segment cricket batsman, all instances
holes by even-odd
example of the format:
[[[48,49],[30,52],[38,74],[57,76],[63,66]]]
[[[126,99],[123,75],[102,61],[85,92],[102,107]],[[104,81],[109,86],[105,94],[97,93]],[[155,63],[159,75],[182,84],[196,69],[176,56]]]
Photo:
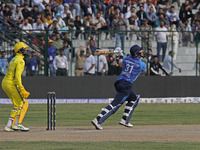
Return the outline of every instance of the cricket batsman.
[[[120,56],[119,65],[124,68],[122,68],[122,71],[114,85],[117,92],[117,93],[114,99],[107,107],[103,108],[101,113],[94,119],[91,122],[95,127],[98,130],[102,130],[101,124],[109,117],[117,111],[122,104],[126,101],[127,101],[122,118],[119,123],[120,124],[125,126],[126,127],[133,127],[133,125],[129,122],[131,118],[132,114],[134,110],[138,104],[140,97],[140,95],[135,95],[132,90],[132,85],[133,83],[137,78],[141,72],[146,72],[146,65],[145,63],[141,61],[140,57],[143,56],[143,48],[137,45],[133,45],[130,49],[130,52],[131,56],[128,56],[123,59],[123,54],[121,48],[118,48],[114,51],[116,55]]]
[[[26,97],[27,99],[30,94],[31,93],[27,92],[22,84],[21,77],[22,73],[24,69],[25,63],[23,59],[25,54],[27,54],[27,47],[28,47],[25,43],[21,42],[19,42],[15,44],[14,49],[15,53],[16,53],[15,57],[11,60],[9,64],[8,69],[5,76],[2,81],[2,88],[7,95],[11,100],[13,104],[13,108],[12,108],[10,116],[8,120],[8,122],[4,129],[4,131],[10,132],[11,131],[18,130],[25,131],[29,131],[29,128],[24,127],[21,123],[26,112],[27,108],[25,108],[25,102],[29,102],[24,100]],[[28,107],[27,104],[26,107]],[[18,120],[22,119],[21,120],[21,121]]]

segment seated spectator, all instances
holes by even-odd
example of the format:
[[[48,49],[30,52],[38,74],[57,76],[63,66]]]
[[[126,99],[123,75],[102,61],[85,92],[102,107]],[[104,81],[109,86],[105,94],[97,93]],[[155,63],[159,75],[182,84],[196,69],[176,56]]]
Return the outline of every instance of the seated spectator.
[[[63,19],[64,23],[65,21],[66,27],[68,27],[68,30],[73,30],[74,26],[74,21],[71,17],[71,13],[68,12],[66,17],[64,18]]]
[[[23,9],[22,10],[22,14],[24,19],[32,20],[31,14],[28,8],[29,8],[27,4],[25,4]]]
[[[163,21],[164,21],[165,27],[169,27],[170,26],[166,19],[164,18],[164,14],[161,13],[160,15],[156,20],[154,25],[156,26],[154,27],[159,27],[160,26],[160,22]]]
[[[132,14],[130,18],[127,19],[127,30],[130,31],[138,31],[139,29],[137,21],[137,17],[136,14]],[[129,38],[131,33],[132,36],[133,32],[128,32],[127,33],[127,41]],[[134,32],[137,36],[138,34],[138,32]]]
[[[181,45],[182,41],[184,43],[183,46],[187,46],[187,43],[190,42],[190,46],[193,46],[194,42],[194,37],[192,32],[192,28],[191,25],[190,25],[188,20],[186,20],[181,29],[181,31],[182,31],[184,32],[180,32],[179,44]]]
[[[162,8],[158,8],[160,9],[156,12],[156,16],[159,17],[161,13],[162,14],[165,16],[163,16],[165,19],[166,16],[163,9]]]
[[[20,7],[24,7],[25,3],[24,4],[24,0],[13,0],[13,1],[15,5]]]
[[[67,5],[65,5],[64,9],[65,10],[61,12],[61,17],[62,19],[66,17],[68,12],[69,13],[70,13],[72,20],[73,18],[72,14]]]
[[[144,4],[144,10],[146,13],[150,12],[150,9],[153,8],[153,12],[156,12],[155,6],[152,2],[152,0],[147,0],[147,3]]]
[[[92,27],[92,15],[90,14],[86,14],[88,15],[85,15],[83,20],[84,32],[84,39],[87,40],[89,35],[90,34],[91,34],[90,30],[92,29],[91,25]]]
[[[80,0],[80,5],[84,13],[84,15],[88,14],[92,14],[91,1],[92,0]]]
[[[151,7],[149,12],[146,13],[148,21],[148,24],[152,26],[153,28],[155,26],[155,22],[157,18],[156,13],[154,11],[153,7]]]
[[[55,56],[53,63],[53,65],[56,71],[56,76],[68,76],[68,62],[66,56],[64,54],[64,50],[62,49],[59,50],[59,55]]]
[[[49,5],[46,5],[44,10],[42,10],[41,15],[43,22],[50,14],[52,17],[52,13]]]
[[[59,25],[58,27],[58,23],[57,18],[56,20],[54,17],[53,22],[49,27],[49,31],[50,35],[59,33],[60,34],[61,34],[60,29]]]
[[[81,45],[77,51],[76,52],[75,70],[75,76],[83,76],[84,74],[84,67],[86,56],[84,53],[83,45],[82,47]]]
[[[124,0],[111,0],[111,3],[110,4],[114,6],[116,9],[118,7],[120,10],[121,12],[123,10],[123,6]]]
[[[62,49],[64,45],[63,46],[63,41],[60,37],[60,35],[58,32],[56,35],[56,39],[54,40],[53,45],[56,49],[57,54],[61,48]]]
[[[37,19],[37,18],[40,14],[39,9],[38,11],[38,7],[39,6],[35,5],[34,6],[30,13],[34,23]]]
[[[154,30],[152,28],[149,24],[148,26],[148,20],[144,19],[143,22],[142,26],[140,27],[140,31],[144,31],[140,33],[141,40],[141,44],[145,53],[147,53],[148,48],[149,49],[152,49],[152,32],[150,32]],[[148,32],[143,32],[145,31],[150,31]]]
[[[40,12],[45,9],[45,6],[43,4],[43,0],[34,0],[32,1],[35,8],[35,6],[39,6],[38,7],[39,12]]]
[[[44,27],[48,28],[53,22],[52,17],[51,15],[48,15],[46,19],[45,17],[44,23]]]
[[[77,39],[79,35],[81,32],[82,30],[83,32],[84,28],[82,23],[80,19],[80,16],[76,16],[76,21],[75,19],[74,24],[76,28],[75,38]]]
[[[186,23],[184,22],[189,19],[190,17],[191,19],[191,25],[193,23],[194,15],[192,12],[192,9],[190,5],[189,4],[189,0],[186,0],[185,3],[183,3],[180,9],[179,16],[180,19],[182,23]]]
[[[171,76],[173,72],[172,67],[173,65],[173,68],[177,68],[179,71],[180,72],[181,72],[181,68],[179,67],[178,66],[173,59],[174,53],[175,52],[170,51],[168,56],[166,56],[163,62],[163,66],[166,72]]]
[[[138,12],[137,10],[137,14],[136,12],[137,16],[141,23],[142,21],[143,23],[143,19],[147,19],[147,16],[144,10],[144,7],[142,6],[140,6],[140,10]]]
[[[53,40],[50,39],[48,42],[48,56],[47,61],[49,65],[50,72],[50,76],[56,76],[56,71],[54,67],[53,66],[53,61],[56,55],[56,49],[53,45]]]
[[[78,0],[63,0],[64,7],[65,6],[67,6],[71,12],[75,9],[76,11],[76,16],[79,16],[80,14],[80,6],[77,1]]]
[[[6,72],[7,68],[6,70],[8,63],[8,62],[6,58],[5,59],[6,53],[5,51],[1,51],[0,60],[0,76],[5,76]]]
[[[50,3],[51,8],[55,10],[57,11],[55,12],[59,12],[60,14],[60,12],[64,11],[64,6],[61,4],[63,4],[63,0],[51,0]]]
[[[108,27],[104,18],[100,16],[102,15],[98,12],[96,15],[96,17],[93,21],[93,30],[97,30],[100,31],[104,30],[108,30]],[[106,32],[106,40],[107,38],[108,32]]]
[[[177,3],[179,8],[181,5],[180,4],[180,0],[169,0],[169,6],[172,6],[174,4],[172,3]]]
[[[114,7],[115,6],[111,6],[107,11],[105,15],[106,22],[108,27],[111,27],[111,23],[114,17],[115,12]]]
[[[95,35],[91,34],[89,39],[87,43],[87,47],[89,44],[89,47],[91,51],[91,52],[93,56],[95,51],[96,51],[97,47],[97,42],[94,38],[94,36]]]
[[[172,6],[169,8],[171,9],[166,12],[166,16],[169,18],[170,24],[175,24],[177,29],[179,26],[179,19],[175,11],[175,10],[174,6]]]
[[[137,3],[134,5],[136,12],[140,10],[140,6],[143,6],[144,8],[144,5],[142,1],[143,0],[137,0]]]
[[[44,34],[44,25],[42,21],[40,21],[42,20],[38,18],[34,24],[33,22],[33,29],[34,31],[32,32],[39,34]]]
[[[20,24],[21,24],[24,18],[23,17],[20,6],[17,6],[16,9],[17,10],[12,13],[12,17],[14,22],[19,25]]]
[[[192,26],[192,30],[194,33],[194,40],[197,41],[197,37],[200,37],[200,21],[196,20],[194,25]]]
[[[38,55],[35,51],[32,51],[30,56],[28,56],[30,57],[26,59],[26,65],[27,63],[26,72],[26,76],[34,76],[38,74],[38,67],[41,61],[40,57]]]
[[[5,5],[3,12],[4,17],[8,17],[7,18],[12,20],[12,13],[9,6],[7,5]]]
[[[18,26],[23,30],[27,31],[25,32],[23,31],[24,34],[28,33],[31,34],[33,33],[32,29],[33,29],[31,24],[29,22],[28,24],[28,19],[25,19],[23,23],[19,25],[21,26]]]
[[[128,0],[126,5],[124,5],[122,13],[123,12],[125,15],[125,19],[129,18],[131,15],[131,10],[133,6],[132,5],[132,1],[130,0]],[[134,6],[134,8],[135,8],[135,7]],[[135,13],[135,12],[134,11],[134,13]]]
[[[161,69],[165,74],[170,76],[170,74],[168,74],[163,66],[159,63],[158,58],[159,57],[155,56],[154,55],[153,60],[154,61],[150,62],[150,76],[163,76],[161,75],[163,74],[159,73],[159,69]]]
[[[169,9],[170,5],[169,4],[169,0],[157,0],[157,4],[158,8],[162,8],[164,11],[164,12]]]
[[[200,6],[199,9],[195,14],[194,17],[194,21],[196,21],[196,20],[200,21]]]
[[[91,52],[90,48],[88,47],[90,46],[87,46],[86,53],[86,57],[84,67],[84,76],[94,76],[95,74],[95,66],[96,62],[95,64],[95,59]]]
[[[105,15],[106,7],[106,5],[105,5],[103,0],[91,0],[91,4],[92,10],[95,16],[96,16],[97,10],[98,8],[98,13],[101,9],[103,11],[103,15]]]
[[[65,23],[63,19],[61,18],[61,14],[59,13],[57,13],[55,17],[57,19],[59,28],[60,28],[61,32],[65,32],[69,29],[68,28]]]

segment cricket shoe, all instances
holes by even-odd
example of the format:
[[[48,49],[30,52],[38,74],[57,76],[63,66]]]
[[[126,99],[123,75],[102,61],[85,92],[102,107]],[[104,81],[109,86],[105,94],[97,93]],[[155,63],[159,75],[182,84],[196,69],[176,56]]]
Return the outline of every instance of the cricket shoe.
[[[99,123],[98,122],[96,118],[90,122],[95,126],[95,128],[98,130],[102,130],[103,129]]]
[[[14,130],[12,128],[5,126],[4,131],[9,132],[13,132]]]
[[[24,127],[23,125],[19,124],[20,125],[15,125],[11,128],[14,130],[27,131],[29,131],[29,128]]]
[[[127,122],[123,119],[121,119],[119,123],[120,125],[124,125],[126,127],[132,128],[134,126],[130,123],[125,123]]]

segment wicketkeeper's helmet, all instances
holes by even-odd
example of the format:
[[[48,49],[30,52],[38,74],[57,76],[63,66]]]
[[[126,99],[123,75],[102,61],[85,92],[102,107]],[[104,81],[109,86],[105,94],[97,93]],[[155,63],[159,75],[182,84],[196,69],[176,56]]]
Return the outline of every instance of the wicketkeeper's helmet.
[[[23,42],[19,42],[15,44],[14,49],[15,53],[17,53],[19,51],[24,49],[28,47],[28,45],[27,45]]]
[[[137,45],[133,45],[130,49],[130,54],[133,56],[137,53],[143,49],[143,48]]]

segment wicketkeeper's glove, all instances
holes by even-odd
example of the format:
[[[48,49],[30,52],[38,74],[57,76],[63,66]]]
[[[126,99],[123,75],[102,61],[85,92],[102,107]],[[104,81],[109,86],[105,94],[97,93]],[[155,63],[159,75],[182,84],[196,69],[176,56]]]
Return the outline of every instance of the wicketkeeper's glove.
[[[29,98],[27,97],[31,94],[30,93],[26,91],[23,85],[19,87],[18,88],[18,89],[20,93],[20,94],[22,97],[23,98]]]

